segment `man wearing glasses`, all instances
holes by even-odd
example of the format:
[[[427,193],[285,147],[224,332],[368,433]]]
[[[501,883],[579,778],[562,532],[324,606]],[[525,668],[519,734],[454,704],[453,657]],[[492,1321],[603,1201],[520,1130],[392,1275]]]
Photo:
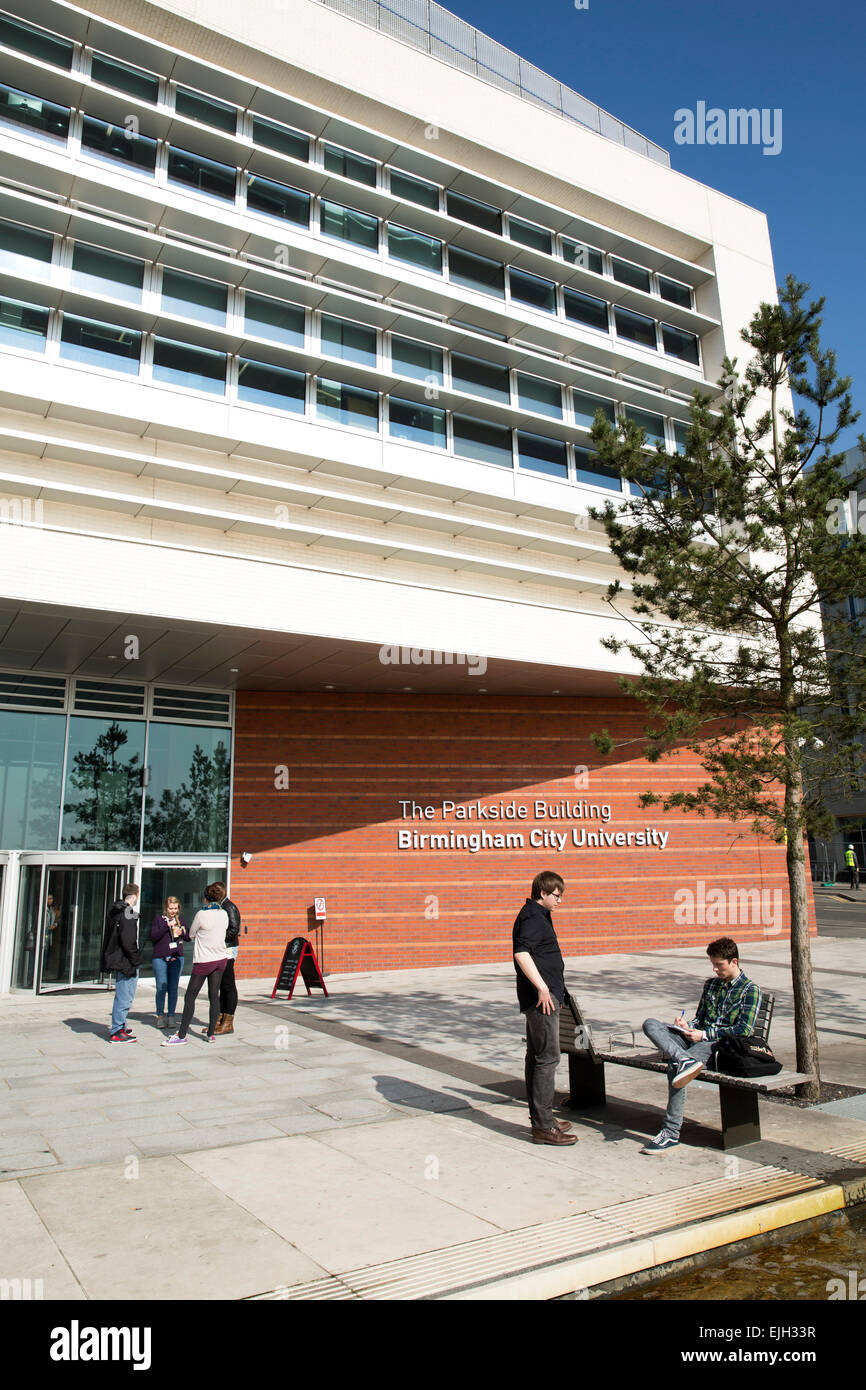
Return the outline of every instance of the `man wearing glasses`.
[[[552,1112],[555,1090],[555,1073],[560,1057],[559,1034],[559,1013],[564,997],[564,965],[550,912],[561,903],[565,883],[557,873],[547,871],[535,876],[531,895],[518,915],[513,928],[513,952],[519,1008],[525,1016],[527,1045],[525,1068],[526,1088],[534,1143],[567,1146],[577,1142],[577,1138],[566,1133],[571,1127],[570,1123],[555,1120]]]

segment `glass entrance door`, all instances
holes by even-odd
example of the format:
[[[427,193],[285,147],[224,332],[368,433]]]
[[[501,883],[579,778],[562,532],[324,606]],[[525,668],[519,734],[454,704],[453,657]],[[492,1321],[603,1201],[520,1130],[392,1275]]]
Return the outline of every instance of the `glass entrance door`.
[[[73,864],[25,863],[22,859],[13,979],[14,988],[35,989],[40,993],[85,986],[98,986],[106,982],[100,965],[108,910],[131,873],[130,865],[84,866]]]

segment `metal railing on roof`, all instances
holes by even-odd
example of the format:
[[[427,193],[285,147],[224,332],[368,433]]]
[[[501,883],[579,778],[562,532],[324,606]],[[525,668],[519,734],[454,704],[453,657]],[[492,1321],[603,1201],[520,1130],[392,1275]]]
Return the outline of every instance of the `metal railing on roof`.
[[[431,0],[317,0],[322,4],[421,50],[506,91],[576,122],[608,139],[668,167],[670,163],[669,153],[554,78]]]

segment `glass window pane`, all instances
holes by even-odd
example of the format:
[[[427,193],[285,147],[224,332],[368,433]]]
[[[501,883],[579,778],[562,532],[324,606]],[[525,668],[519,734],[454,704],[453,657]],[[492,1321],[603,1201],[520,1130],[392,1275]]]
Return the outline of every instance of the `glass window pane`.
[[[342,424],[374,431],[378,431],[378,393],[320,377],[317,381],[317,414],[320,418]]]
[[[632,406],[625,406],[625,419],[632,421],[646,432],[646,444],[653,449],[658,443],[664,448],[666,441],[665,436],[664,419],[661,415],[644,411]]]
[[[301,307],[246,292],[245,298],[245,330],[249,333],[283,343],[289,346],[303,347],[305,339],[305,320],[304,311]]]
[[[23,348],[42,352],[45,347],[49,316],[49,311],[43,308],[17,302],[3,297],[0,301],[0,344],[19,348]]]
[[[124,92],[145,101],[156,103],[159,97],[159,78],[155,75],[102,54],[94,52],[92,56],[91,74],[94,81],[101,84]]]
[[[469,197],[449,190],[446,194],[446,210],[450,216],[492,232],[502,234],[502,215],[500,210],[492,206]]]
[[[136,303],[141,302],[144,273],[144,262],[82,243],[74,243],[70,283],[72,287],[97,294],[104,294]]]
[[[192,152],[170,146],[168,152],[168,177],[170,181],[186,185],[208,195],[231,201],[235,200],[236,171],[233,166],[227,166]]]
[[[177,87],[175,101],[176,112],[180,115],[193,120],[219,129],[232,134],[236,133],[238,108],[213,98],[183,87]]]
[[[664,352],[687,362],[699,365],[699,358],[698,339],[695,334],[665,324],[661,324]]]
[[[141,333],[124,327],[75,317],[65,314],[63,320],[60,355],[64,359],[134,375],[138,373],[141,349]]]
[[[156,140],[131,130],[125,126],[114,126],[87,115],[83,115],[82,146],[85,151],[92,151],[106,157],[119,160],[150,173],[154,172],[156,164],[157,146]]]
[[[615,422],[615,413],[614,404],[610,401],[574,390],[573,395],[575,423],[588,429],[592,427],[596,413],[600,408],[606,418],[612,426]]]
[[[492,463],[509,468],[513,467],[511,431],[506,427],[455,414],[453,418],[454,440],[454,453],[460,456]]]
[[[649,318],[615,306],[614,314],[617,335],[632,342],[655,349],[657,345],[656,340],[655,321]]]
[[[686,450],[690,426],[681,422],[674,422],[675,449],[678,454],[685,454]]]
[[[394,224],[388,224],[388,250],[390,257],[410,263],[439,274],[442,270],[442,242],[436,239]]]
[[[563,258],[568,262],[597,274],[603,274],[603,256],[601,252],[582,243],[562,238]]]
[[[633,264],[613,257],[612,262],[613,277],[617,281],[642,291],[649,292],[651,287],[650,275],[648,271],[642,267]]]
[[[73,53],[73,44],[65,39],[57,37],[41,29],[23,22],[7,14],[0,14],[0,44],[66,70],[71,70]]]
[[[227,286],[212,282],[165,267],[163,271],[161,303],[163,309],[167,312],[222,326],[225,324],[227,308]]]
[[[57,844],[66,719],[64,715],[29,713],[21,711],[0,711],[0,850],[55,849]]]
[[[309,136],[292,128],[259,116],[253,116],[253,142],[268,147],[288,156],[305,162],[309,162]]]
[[[379,242],[378,219],[374,216],[341,206],[323,199],[321,203],[321,229],[323,234],[332,236],[362,247],[377,250]]]
[[[0,119],[13,122],[35,132],[66,139],[69,129],[70,109],[0,83]]]
[[[377,335],[375,329],[362,325],[352,323],[323,314],[321,322],[321,342],[323,350],[333,356],[375,367],[377,362]]]
[[[432,386],[442,386],[444,381],[444,356],[441,349],[395,336],[391,340],[391,358],[393,371],[403,376],[423,381]]]
[[[377,183],[377,166],[374,161],[334,145],[326,144],[324,148],[324,167],[329,172],[375,187]]]
[[[311,196],[308,193],[255,175],[250,177],[247,186],[247,205],[250,209],[292,222],[305,227],[309,226]]]
[[[509,285],[512,299],[552,313],[556,312],[556,301],[555,284],[511,267],[509,271]]]
[[[154,351],[153,379],[219,395],[224,395],[226,362],[225,354],[162,338],[154,338]]]
[[[537,250],[548,254],[552,253],[552,234],[546,229],[513,217],[509,217],[509,234],[512,240]]]
[[[518,373],[517,380],[519,403],[525,409],[557,418],[562,418],[562,393],[560,384]]]
[[[445,411],[438,408],[421,405],[415,402],[390,398],[389,405],[389,430],[391,437],[417,442],[433,447],[446,448],[447,439]]]
[[[240,357],[239,362],[238,399],[269,407],[300,413],[305,411],[305,374],[284,368]]]
[[[517,438],[519,465],[523,468],[560,478],[567,479],[568,475],[566,446],[564,442],[524,433],[518,431]]]
[[[134,850],[139,848],[145,737],[145,721],[123,721],[74,716],[70,719],[61,844],[62,849],[89,851]]]
[[[576,481],[603,487],[618,492],[622,491],[621,478],[618,472],[602,462],[599,456],[591,451],[575,448]]]
[[[390,173],[390,188],[393,195],[402,199],[437,211],[439,207],[439,190],[437,186],[408,174],[392,169]]]
[[[145,802],[144,849],[149,852],[190,853],[226,852],[228,845],[231,754],[231,734],[229,730],[156,722],[149,725],[148,762],[150,773]]]
[[[605,332],[608,332],[608,307],[606,301],[585,295],[566,286],[563,290],[565,314],[568,319]]]
[[[509,377],[507,368],[452,352],[452,385],[455,390],[464,391],[508,404],[510,400]]]
[[[499,296],[504,298],[504,265],[449,245],[448,255],[450,279],[454,283]]]
[[[50,264],[53,248],[53,234],[38,229],[26,227],[3,220],[0,224],[0,267],[11,272],[44,277],[46,267]]]
[[[688,309],[692,307],[692,289],[687,285],[659,276],[658,280],[660,296],[668,301]]]

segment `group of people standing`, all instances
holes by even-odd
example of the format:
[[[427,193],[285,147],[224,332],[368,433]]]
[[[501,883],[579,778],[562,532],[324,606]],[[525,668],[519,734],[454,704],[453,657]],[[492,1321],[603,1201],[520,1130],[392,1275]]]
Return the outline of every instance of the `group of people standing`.
[[[177,896],[166,897],[162,913],[154,918],[151,928],[156,996],[157,1027],[172,1031],[162,1045],[185,1045],[199,992],[207,981],[209,1005],[208,1025],[203,1031],[209,1044],[215,1041],[216,1034],[233,1033],[238,998],[234,967],[238,956],[241,919],[237,906],[228,898],[225,884],[218,881],[207,886],[202,907],[187,926]],[[139,939],[139,885],[127,884],[109,912],[102,964],[104,971],[115,973],[116,979],[110,1041],[117,1044],[135,1041],[135,1036],[127,1026],[127,1017],[136,992],[142,955]],[[184,944],[193,941],[193,963],[179,1028],[176,1017],[177,995],[184,962]]]

